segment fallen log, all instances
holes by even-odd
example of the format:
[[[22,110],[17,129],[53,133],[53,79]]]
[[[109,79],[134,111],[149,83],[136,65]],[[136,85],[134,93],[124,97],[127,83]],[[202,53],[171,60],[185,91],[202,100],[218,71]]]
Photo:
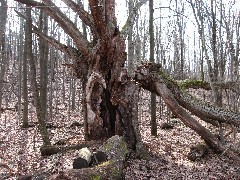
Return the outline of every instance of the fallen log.
[[[43,156],[49,156],[55,154],[64,152],[70,150],[77,150],[87,147],[91,146],[90,145],[86,143],[87,144],[80,144],[68,146],[60,146],[62,145],[58,146],[54,145],[55,146],[49,145],[51,146],[42,146],[40,149],[42,157]]]
[[[194,80],[186,79],[188,80],[177,81],[178,86],[179,85],[181,89],[187,89],[191,88],[195,89],[199,89],[199,88],[207,90],[211,90],[211,88],[210,83],[205,81],[199,80]],[[234,92],[239,95],[240,95],[240,82],[236,81],[228,81],[226,82],[221,82],[215,83],[215,85],[217,89],[228,89]]]
[[[100,179],[123,179],[124,176],[123,171],[127,156],[130,152],[128,146],[129,145],[125,142],[124,138],[117,135],[115,135],[107,140],[99,149],[99,152],[103,152],[108,155],[107,156],[107,160],[104,159],[104,162],[99,161],[100,164],[98,164],[95,166],[90,168],[74,169],[70,169],[62,171],[57,174],[52,175],[48,173],[44,172],[28,175],[21,176],[17,178],[18,180],[39,179],[44,179],[57,180],[62,179],[66,180],[70,179],[79,180]]]
[[[220,123],[224,123],[232,125],[239,127],[240,125],[240,114],[218,107],[216,107],[210,104],[200,100],[192,96],[186,92],[181,89],[177,82],[172,79],[158,67],[148,67],[151,66],[160,66],[155,64],[150,64],[152,65],[147,65],[147,67],[145,67],[145,65],[139,67],[137,71],[136,70],[136,75],[135,80],[141,83],[143,88],[144,88],[153,92],[157,90],[152,87],[157,84],[161,83],[165,84],[167,89],[170,90],[173,95],[175,99],[179,104],[180,105],[201,119],[216,126]],[[143,80],[139,81],[139,74],[140,75],[145,78],[146,82]],[[149,69],[154,69],[154,71],[150,72]]]
[[[162,72],[159,65],[155,64],[147,64],[147,66],[144,65],[139,67],[135,73],[134,79],[141,84],[143,88],[155,93],[159,96],[161,96],[167,105],[175,115],[177,115],[184,124],[194,130],[198,134],[200,135],[205,142],[214,152],[219,153],[224,153],[226,149],[218,139],[207,129],[203,126],[190,115],[184,108],[188,109],[192,113],[203,119],[206,118],[211,117],[210,119],[212,120],[238,125],[240,124],[240,115],[226,110],[203,104],[199,105],[199,101],[195,101],[192,103],[190,98],[184,98],[184,94],[178,86],[177,83],[172,80]],[[240,162],[240,158],[234,154],[231,150],[227,150],[228,151],[229,152],[225,154],[232,159],[236,160],[239,165]]]
[[[107,140],[107,142],[102,145],[99,150],[107,154],[109,160],[92,168],[74,169],[67,170],[58,174],[53,175],[49,178],[50,180],[65,179],[85,180],[94,179],[121,179],[124,177],[123,173],[124,163],[126,160],[127,154],[129,153],[128,146],[124,140],[123,139],[123,138],[116,135]]]

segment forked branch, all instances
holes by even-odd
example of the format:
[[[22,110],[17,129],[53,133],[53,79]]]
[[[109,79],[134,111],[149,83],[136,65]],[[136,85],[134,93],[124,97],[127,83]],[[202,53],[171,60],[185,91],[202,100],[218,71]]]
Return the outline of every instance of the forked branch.
[[[86,56],[89,54],[88,49],[89,43],[87,40],[78,29],[76,25],[62,12],[60,10],[51,0],[43,0],[43,3],[39,3],[35,1],[29,0],[31,1],[21,0],[15,0],[15,1],[41,9],[57,22],[62,29],[72,38],[75,43],[77,48],[81,51],[82,54]]]

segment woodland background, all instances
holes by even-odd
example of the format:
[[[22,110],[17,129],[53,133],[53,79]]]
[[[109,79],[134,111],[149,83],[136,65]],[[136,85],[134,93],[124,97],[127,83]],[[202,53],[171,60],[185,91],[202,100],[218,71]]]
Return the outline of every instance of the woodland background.
[[[74,46],[73,41],[54,20],[48,17],[38,8],[28,7],[17,2],[9,0],[0,0],[0,15],[0,103],[0,177],[7,178],[15,178],[21,175],[42,172],[57,173],[65,169],[71,168],[72,160],[77,156],[77,152],[71,151],[46,157],[42,157],[39,150],[43,142],[37,126],[38,105],[34,97],[33,86],[38,87],[41,107],[41,111],[45,116],[44,121],[50,136],[50,144],[56,144],[63,142],[70,145],[85,142],[84,135],[82,108],[82,85],[72,69],[73,60],[65,54],[53,47],[48,45],[43,39],[28,30],[25,18],[19,14],[27,13],[32,18],[33,24],[43,32],[67,45]],[[154,62],[161,64],[163,69],[174,79],[180,82],[191,81],[197,86],[186,90],[196,97],[217,106],[239,113],[240,109],[240,76],[239,72],[240,66],[239,48],[240,34],[240,19],[239,2],[235,1],[211,0],[202,1],[182,0],[158,1],[154,2],[153,29],[149,29],[150,21],[148,1],[129,0],[125,2],[117,2],[119,29],[127,28],[122,23],[132,13],[138,11],[134,23],[125,34],[127,49],[127,60],[125,66],[131,77],[138,65],[148,62],[151,58],[150,45],[150,33],[154,34]],[[153,96],[143,89],[140,93],[139,110],[139,124],[143,141],[153,158],[151,161],[141,160],[130,158],[125,170],[125,179],[164,179],[181,178],[186,179],[217,178],[239,178],[240,169],[224,156],[211,153],[206,157],[196,162],[190,161],[187,157],[190,147],[201,141],[199,136],[189,128],[185,127],[171,112],[160,97]],[[217,130],[211,127],[216,134],[223,132],[222,140],[228,145],[240,150],[240,134],[237,126],[220,126]],[[90,30],[78,19],[76,14],[66,4],[55,1],[61,10],[75,23],[87,38],[91,40]],[[166,122],[173,125],[173,129],[162,129],[162,124]],[[195,83],[201,81],[210,83],[211,88]],[[88,9],[87,2],[78,0],[76,2]],[[32,34],[32,51],[29,45],[28,33]],[[154,135],[152,120],[155,115],[156,130]],[[96,141],[93,149],[99,146],[101,142]]]

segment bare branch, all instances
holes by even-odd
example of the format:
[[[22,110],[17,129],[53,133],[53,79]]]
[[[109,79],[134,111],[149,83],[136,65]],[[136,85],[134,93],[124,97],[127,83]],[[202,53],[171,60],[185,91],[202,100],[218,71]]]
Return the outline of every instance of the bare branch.
[[[53,19],[58,22],[58,23],[73,40],[75,43],[78,49],[81,50],[82,54],[87,55],[88,53],[88,48],[87,48],[89,43],[87,40],[79,30],[75,24],[56,6],[51,0],[43,0],[44,3],[49,6],[50,11],[51,9],[51,14],[50,14]]]
[[[57,22],[62,29],[72,38],[75,43],[77,48],[80,50],[83,55],[87,56],[89,52],[88,51],[89,42],[87,40],[78,29],[74,23],[62,12],[60,10],[52,1],[48,0],[43,0],[43,3],[39,3],[35,1],[29,0],[31,1],[23,0],[15,0],[15,1],[29,5],[35,6],[37,8],[41,9]]]
[[[54,38],[49,36],[45,34],[41,31],[35,26],[32,23],[33,31],[33,32],[42,38],[50,44],[58,49],[72,58],[76,57],[78,51],[77,49],[70,46],[66,46],[66,45],[61,43]],[[15,11],[19,16],[25,19],[26,19],[26,15],[23,14],[17,11]]]
[[[78,51],[77,49],[70,46],[66,46],[66,45],[61,43],[54,38],[51,37],[47,35],[42,32],[35,26],[33,26],[33,32],[37,34],[39,36],[45,40],[50,44],[58,49],[72,58],[76,57]]]
[[[92,28],[93,22],[93,20],[91,16],[88,12],[84,10],[83,6],[80,5],[71,0],[62,0],[63,2],[75,12],[76,12],[81,20],[88,26],[92,29],[93,27]]]
[[[35,7],[37,6],[40,7],[44,7],[45,5],[45,4],[32,0],[16,0],[16,1],[21,3],[24,4]]]
[[[103,9],[103,7],[99,5],[99,1],[97,0],[89,0],[89,4],[92,16],[93,16],[94,22],[98,33],[100,37],[103,37],[106,31],[106,28],[105,23],[103,19],[103,14],[101,10],[102,7]]]

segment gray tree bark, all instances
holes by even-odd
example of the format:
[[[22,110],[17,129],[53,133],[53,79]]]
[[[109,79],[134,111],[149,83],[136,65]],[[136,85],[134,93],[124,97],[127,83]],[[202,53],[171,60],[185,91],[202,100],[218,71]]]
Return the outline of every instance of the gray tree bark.
[[[47,110],[47,93],[48,75],[48,56],[49,52],[48,43],[41,38],[39,40],[39,44],[40,62],[40,95],[41,105],[42,117],[45,121],[46,120]],[[39,21],[39,30],[46,34],[48,34],[48,18],[46,14],[41,10],[40,12]]]
[[[154,57],[154,36],[153,15],[154,11],[153,6],[153,0],[149,0],[149,27],[150,45],[150,62],[154,63],[155,62]],[[151,125],[151,134],[155,136],[157,136],[157,130],[156,113],[156,95],[155,93],[151,93]]]

